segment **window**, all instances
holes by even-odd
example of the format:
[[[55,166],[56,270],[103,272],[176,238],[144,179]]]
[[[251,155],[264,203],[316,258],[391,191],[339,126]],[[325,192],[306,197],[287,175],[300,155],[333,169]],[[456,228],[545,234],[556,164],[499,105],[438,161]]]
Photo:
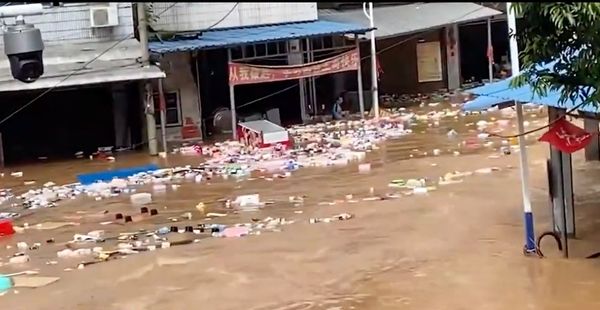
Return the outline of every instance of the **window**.
[[[176,90],[172,92],[164,92],[165,99],[166,113],[166,126],[170,127],[182,126],[181,108],[180,107],[179,94]],[[155,108],[156,122],[157,127],[161,126],[160,125],[160,106],[159,93],[155,92],[153,95],[154,104]]]

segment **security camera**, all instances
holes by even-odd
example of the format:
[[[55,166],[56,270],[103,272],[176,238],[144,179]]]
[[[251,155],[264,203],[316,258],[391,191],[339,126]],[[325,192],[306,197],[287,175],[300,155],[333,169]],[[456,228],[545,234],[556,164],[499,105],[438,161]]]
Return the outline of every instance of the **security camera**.
[[[4,35],[4,41],[5,53],[9,59],[12,76],[18,80],[27,83],[35,82],[44,72],[43,59],[43,54],[44,46],[40,30],[30,24],[26,24],[23,19],[17,19],[16,24],[7,26]]]
[[[27,83],[32,83],[44,74],[43,55],[44,45],[40,30],[31,25],[25,23],[23,16],[38,15],[43,13],[43,8],[41,3],[36,4],[7,6],[0,7],[0,17],[15,17],[15,24],[3,26],[4,33],[3,37],[5,53],[10,63],[11,71],[13,77],[18,80]]]

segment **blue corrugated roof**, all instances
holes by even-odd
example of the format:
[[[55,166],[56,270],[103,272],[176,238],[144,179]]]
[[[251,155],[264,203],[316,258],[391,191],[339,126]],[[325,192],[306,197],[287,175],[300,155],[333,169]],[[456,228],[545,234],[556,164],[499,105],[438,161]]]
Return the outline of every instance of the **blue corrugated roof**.
[[[485,110],[504,102],[511,101],[517,101],[526,103],[530,103],[558,108],[570,110],[582,103],[582,100],[578,98],[574,101],[568,101],[564,103],[560,103],[560,99],[561,95],[560,91],[555,91],[549,90],[545,96],[540,96],[528,85],[516,88],[511,88],[510,84],[512,77],[498,82],[486,84],[486,85],[464,91],[480,96],[478,98],[466,103],[463,107],[464,110]],[[600,113],[600,109],[596,105],[590,104],[586,104],[577,109],[584,112]],[[556,61],[548,64],[538,65],[538,69],[549,69],[553,72]]]
[[[504,102],[511,101],[517,101],[525,103],[530,103],[552,107],[570,110],[582,103],[582,100],[578,98],[574,101],[567,101],[560,104],[560,99],[561,95],[560,91],[555,91],[549,90],[545,96],[540,96],[528,85],[517,88],[510,88],[510,79],[498,82],[489,84],[466,91],[480,96],[462,106],[464,110],[485,110]],[[577,109],[584,112],[600,113],[600,109],[595,104],[586,104]]]
[[[463,110],[468,111],[479,111],[486,110],[493,107],[498,105],[504,102],[506,102],[506,100],[501,99],[493,97],[484,96],[480,96],[478,97],[465,103],[463,107]]]
[[[280,40],[284,40],[340,34],[348,34],[352,33],[363,34],[367,32],[371,29],[360,25],[345,23],[319,20],[317,21],[264,26],[218,30],[204,32],[197,37],[175,40],[159,42],[149,42],[149,49],[152,53],[156,53],[160,54],[208,49],[233,47],[246,44],[257,43],[262,43]]]

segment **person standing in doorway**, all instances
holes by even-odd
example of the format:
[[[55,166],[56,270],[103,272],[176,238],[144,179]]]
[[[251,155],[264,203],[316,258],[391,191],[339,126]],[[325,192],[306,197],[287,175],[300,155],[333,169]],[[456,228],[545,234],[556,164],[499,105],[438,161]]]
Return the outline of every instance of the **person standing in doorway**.
[[[343,103],[343,98],[341,94],[336,100],[333,105],[332,110],[332,115],[334,120],[339,120],[343,118],[342,113],[342,108],[341,104]]]

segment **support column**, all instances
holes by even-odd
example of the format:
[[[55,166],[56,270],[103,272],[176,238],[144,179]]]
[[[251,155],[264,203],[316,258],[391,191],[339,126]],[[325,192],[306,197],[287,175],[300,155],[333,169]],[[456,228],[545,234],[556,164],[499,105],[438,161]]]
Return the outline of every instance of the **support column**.
[[[488,53],[488,68],[489,82],[492,83],[493,81],[493,53],[492,38],[491,23],[491,19],[487,18],[487,42],[488,49],[487,47]]]
[[[168,154],[167,140],[166,131],[166,105],[163,86],[162,79],[158,79],[158,88],[160,104],[160,115],[161,133],[162,147],[164,154]]]
[[[311,100],[312,104],[312,110],[314,115],[318,114],[317,113],[317,107],[318,103],[316,85],[316,76],[315,78],[314,76],[310,78],[310,86],[312,94]],[[310,55],[310,62],[315,62],[312,41],[310,44],[310,50],[311,48]]]
[[[301,46],[301,41],[298,39],[288,41],[288,65],[299,65],[304,63],[303,54]],[[306,107],[307,89],[311,85],[307,85],[306,79],[299,79],[299,93],[301,118],[303,122],[307,122],[310,118],[306,111]]]
[[[201,139],[203,140],[205,136],[205,126],[202,108],[201,89],[200,75],[199,68],[198,60],[199,56],[198,53],[195,53],[194,62],[195,62],[196,76],[197,91],[199,115],[200,115],[199,124],[201,127],[200,134],[201,132]]]
[[[0,169],[4,168],[5,166],[4,150],[3,146],[3,142],[2,133],[0,133]]]
[[[371,45],[371,68],[372,102],[375,120],[379,120],[379,99],[378,90],[377,67],[376,37],[375,33],[374,18],[373,3],[369,2],[369,13],[370,26],[373,30],[372,29],[370,33]]]
[[[301,118],[303,123],[307,121],[308,117],[308,115],[306,109],[306,105],[307,99],[306,101],[307,95],[307,87],[306,79],[302,78],[300,79],[299,80],[299,94],[300,108]]]
[[[555,232],[571,237],[575,236],[574,205],[572,174],[572,162],[571,155],[562,152],[554,147],[550,146],[550,159],[552,175],[551,177],[553,193],[552,202],[552,208],[554,227]],[[553,121],[565,112],[554,108],[548,108],[549,123]]]
[[[449,90],[454,90],[460,88],[461,83],[460,68],[460,59],[459,28],[457,24],[454,24],[445,28],[446,34],[446,49],[447,65],[448,87]]]
[[[237,140],[237,122],[236,109],[235,98],[234,85],[230,84],[229,83],[230,103],[231,120],[232,132],[232,136],[233,140]],[[230,62],[231,64],[232,59],[231,50],[229,47],[227,51],[228,55],[228,67]]]
[[[598,135],[599,129],[599,120],[584,118],[584,130],[592,134],[592,139],[588,145],[585,149],[585,161],[596,161],[600,160],[600,139]],[[586,113],[582,114],[587,117],[593,117],[593,114]]]
[[[144,100],[145,108],[148,146],[150,155],[158,155],[158,146],[156,136],[156,123],[154,113],[154,107],[152,97],[152,86],[147,81],[144,88],[145,90]],[[141,61],[143,66],[149,66],[149,58],[148,37],[146,15],[145,9],[146,5],[143,1],[136,4],[137,10],[138,26],[138,30],[141,47]]]
[[[363,85],[362,76],[361,61],[360,48],[359,44],[360,44],[358,35],[356,33],[354,37],[355,39],[355,45],[358,52],[358,56],[359,58],[358,62],[357,75],[357,83],[358,87],[357,91],[358,97],[361,116],[361,119],[364,119],[365,115],[364,101],[363,92]]]
[[[530,197],[529,168],[528,163],[527,148],[525,144],[522,103],[515,101],[519,134],[520,166],[523,203],[525,234],[525,244],[524,251],[527,253],[534,253],[536,249],[534,223]],[[513,34],[509,39],[510,53],[513,75],[518,74],[520,69],[518,54],[518,45],[516,39],[516,18],[514,12],[511,7],[510,1],[507,5],[507,15],[509,32]]]
[[[153,156],[158,155],[158,144],[156,132],[156,124],[154,104],[152,86],[149,82],[144,82],[144,98],[146,122],[147,132],[147,139],[149,151],[149,154]]]

